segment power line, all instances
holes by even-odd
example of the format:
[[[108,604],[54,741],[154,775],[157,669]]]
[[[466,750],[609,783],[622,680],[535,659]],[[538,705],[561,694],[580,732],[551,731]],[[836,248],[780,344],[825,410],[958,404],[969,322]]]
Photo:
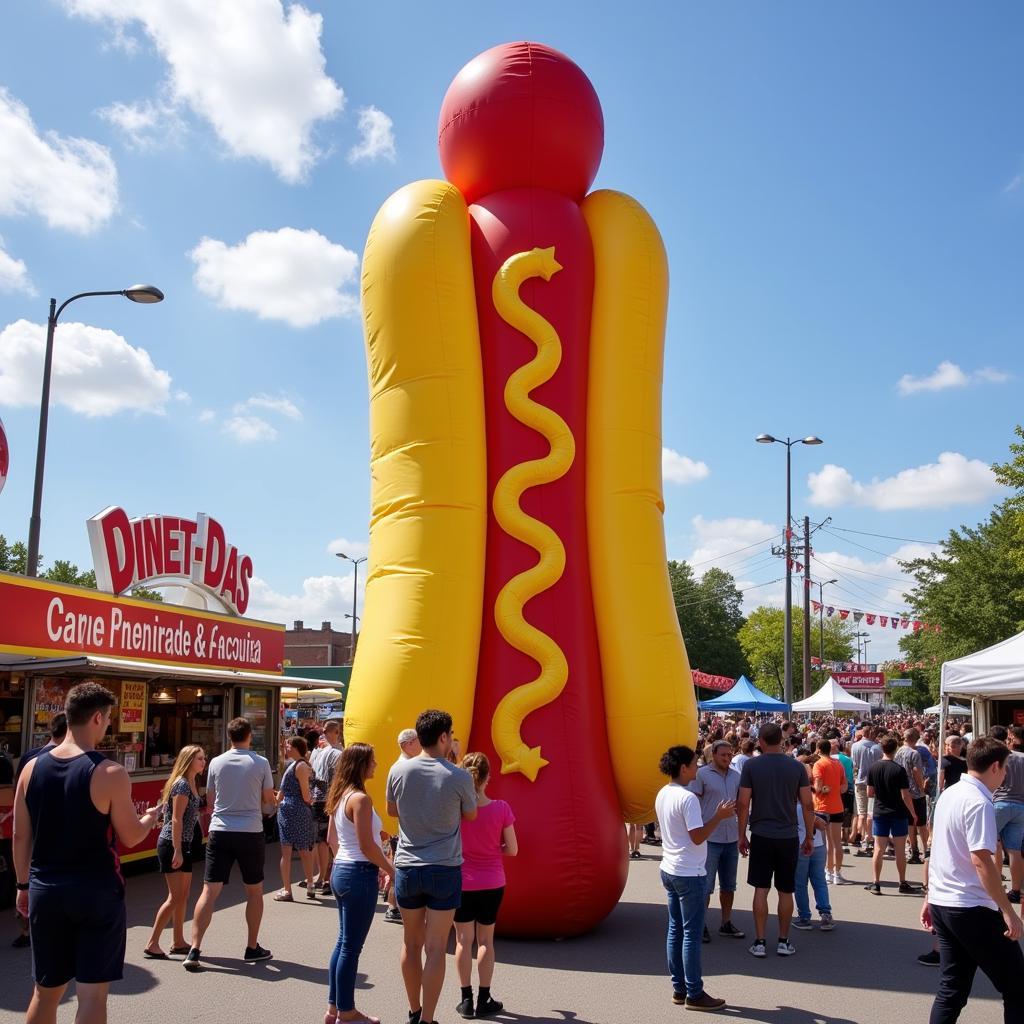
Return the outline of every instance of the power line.
[[[764,544],[774,540],[779,536],[778,532],[764,539],[729,552],[726,552],[698,562],[689,562],[691,568],[703,564],[721,559]]]
[[[846,571],[877,577],[897,583],[905,585],[910,581],[907,579],[901,579],[887,576],[883,574],[873,572],[866,570],[858,569],[848,566],[843,567],[841,570],[818,558],[817,560],[834,571]]]
[[[934,546],[941,546],[944,542],[925,541],[867,532],[833,526],[832,529],[842,532],[855,534],[910,543],[915,543]]]
[[[894,553],[888,552],[884,552],[852,540],[839,536],[831,530],[826,528],[822,528],[824,532],[829,534],[844,543],[850,544],[875,554],[881,555],[887,558],[893,557]]]
[[[676,609],[694,606],[715,601],[721,600],[723,594],[719,594],[710,597],[704,598],[698,600],[675,605]],[[751,585],[740,590],[741,596],[745,594],[746,591],[755,589],[783,581],[784,577],[779,578]]]

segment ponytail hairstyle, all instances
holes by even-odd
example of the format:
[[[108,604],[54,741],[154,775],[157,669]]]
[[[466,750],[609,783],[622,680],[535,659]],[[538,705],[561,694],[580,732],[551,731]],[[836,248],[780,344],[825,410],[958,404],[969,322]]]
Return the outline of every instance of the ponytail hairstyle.
[[[488,781],[490,773],[490,766],[489,761],[485,754],[481,752],[466,753],[459,765],[470,774],[473,780],[475,788],[479,791]]]
[[[203,753],[203,748],[198,745],[187,745],[180,750],[177,756],[171,773],[162,791],[160,799],[160,804],[166,804],[170,797],[171,790],[176,782],[180,779],[187,779],[188,772],[196,756]]]
[[[371,745],[363,743],[353,743],[344,748],[335,768],[326,799],[325,810],[328,815],[332,815],[342,801],[346,793],[350,790],[365,792],[365,780],[374,758],[374,749]]]

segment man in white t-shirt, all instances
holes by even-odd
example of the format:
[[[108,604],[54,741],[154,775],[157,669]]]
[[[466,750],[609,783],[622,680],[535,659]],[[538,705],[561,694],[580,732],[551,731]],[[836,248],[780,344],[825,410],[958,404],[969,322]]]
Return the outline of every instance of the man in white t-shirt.
[[[922,925],[934,929],[938,938],[942,975],[929,1020],[931,1024],[955,1024],[968,1000],[976,970],[980,967],[1003,997],[1005,1021],[1021,1021],[1024,1004],[1024,958],[1019,943],[1023,925],[1002,887],[1000,866],[995,859],[997,836],[993,794],[1005,779],[1008,747],[987,736],[972,743],[967,751],[968,771],[957,784],[945,790],[935,806],[927,899],[921,913]]]
[[[700,799],[686,788],[696,778],[698,765],[695,752],[687,746],[673,746],[662,757],[658,768],[672,781],[659,791],[655,805],[662,841],[661,879],[668,895],[668,966],[673,985],[673,1003],[695,1010],[713,1011],[725,1007],[726,1000],[712,997],[704,990],[701,969],[701,939],[704,925],[706,841],[719,825],[736,813],[735,801],[723,801],[707,823],[703,822]]]

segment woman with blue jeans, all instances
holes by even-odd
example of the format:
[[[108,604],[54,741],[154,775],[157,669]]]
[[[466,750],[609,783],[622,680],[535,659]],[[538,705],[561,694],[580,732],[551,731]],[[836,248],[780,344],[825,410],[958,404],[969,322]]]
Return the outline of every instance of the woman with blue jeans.
[[[380,847],[381,822],[365,789],[365,782],[372,777],[377,765],[372,745],[355,743],[345,748],[336,766],[324,809],[329,816],[328,845],[337,848],[331,879],[331,888],[337,900],[339,915],[339,933],[329,966],[328,1010],[323,1023],[353,1022],[360,1024],[380,1024],[378,1019],[364,1014],[355,1008],[354,993],[359,957],[373,919],[378,892],[378,874],[382,869],[393,881],[394,869]]]
[[[801,851],[797,864],[795,879],[795,898],[797,913],[792,926],[803,931],[813,928],[808,895],[808,881],[813,889],[817,909],[820,915],[820,928],[825,931],[832,930],[834,926],[825,871],[826,863],[826,846],[823,834],[828,826],[817,814],[814,819],[815,826],[812,853],[806,857]],[[805,833],[803,820],[798,806],[798,824],[799,842],[803,844]]]

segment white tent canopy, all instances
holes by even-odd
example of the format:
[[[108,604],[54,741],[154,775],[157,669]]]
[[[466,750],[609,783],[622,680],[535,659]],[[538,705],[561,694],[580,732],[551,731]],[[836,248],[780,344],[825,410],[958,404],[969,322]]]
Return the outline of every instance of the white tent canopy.
[[[1020,696],[1024,691],[1024,631],[1001,642],[970,655],[943,663],[941,673],[941,691],[942,695],[953,694],[965,697],[994,698]]]
[[[947,711],[948,715],[957,716],[971,716],[972,713],[970,708],[954,704],[950,704]],[[937,704],[924,710],[923,714],[941,714],[941,704]]]
[[[824,685],[811,696],[792,705],[792,711],[805,713],[831,711],[871,712],[871,705],[867,702],[852,696],[837,683],[834,677],[830,676]]]

